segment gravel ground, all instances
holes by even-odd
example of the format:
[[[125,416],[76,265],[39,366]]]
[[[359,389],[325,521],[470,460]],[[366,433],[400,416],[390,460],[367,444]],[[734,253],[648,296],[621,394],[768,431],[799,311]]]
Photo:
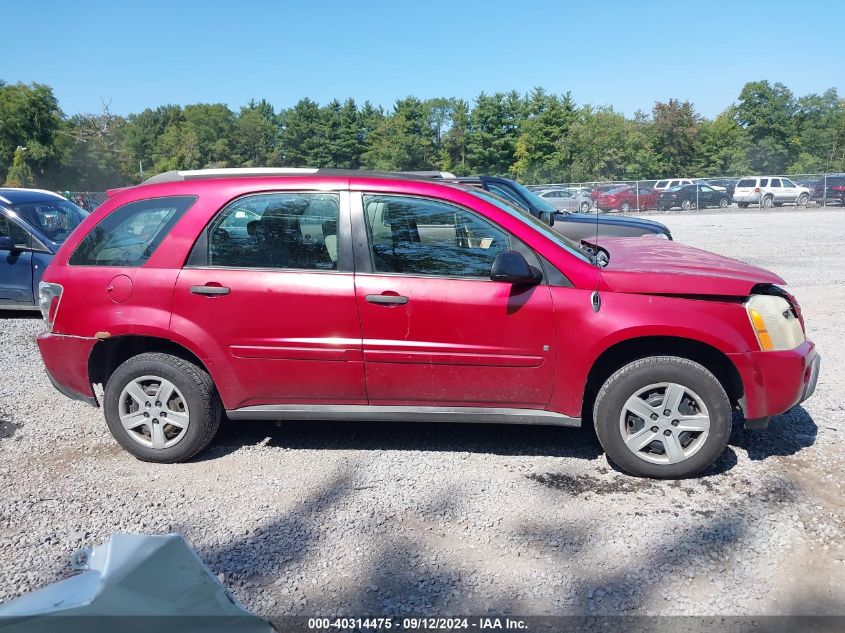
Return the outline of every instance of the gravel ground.
[[[44,375],[34,340],[41,320],[5,314],[0,330],[0,603],[69,575],[66,558],[75,547],[101,544],[112,532],[182,533],[247,608],[262,614],[574,614],[727,614],[845,613],[842,474],[845,433],[845,339],[845,210],[783,210],[660,215],[677,239],[773,269],[786,278],[801,304],[824,360],[817,392],[805,405],[775,419],[767,432],[746,432],[736,425],[726,454],[704,477],[676,483],[627,478],[610,467],[590,430],[518,427],[360,423],[228,423],[210,449],[189,464],[162,466],[135,461],[111,440],[100,412],[58,395]]]

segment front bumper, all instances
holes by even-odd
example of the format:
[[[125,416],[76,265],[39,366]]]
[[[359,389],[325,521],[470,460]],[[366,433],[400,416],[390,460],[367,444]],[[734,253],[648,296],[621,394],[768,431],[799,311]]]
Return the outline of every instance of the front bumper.
[[[812,342],[806,341],[795,350],[781,351],[756,351],[728,355],[740,374],[744,389],[744,394],[740,403],[746,418],[753,420],[781,414],[810,397],[813,393],[818,379],[820,364],[820,359]]]
[[[97,339],[57,334],[45,332],[38,336],[37,341],[47,374],[54,387],[64,395],[72,399],[83,401],[95,407],[99,406],[89,378],[89,371],[88,362],[93,346],[97,343]]]

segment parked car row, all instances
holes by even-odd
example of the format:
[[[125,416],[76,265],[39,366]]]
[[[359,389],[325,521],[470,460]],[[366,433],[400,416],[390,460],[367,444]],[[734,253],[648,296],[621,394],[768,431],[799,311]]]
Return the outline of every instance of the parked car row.
[[[703,179],[667,179],[656,181],[641,181],[634,184],[626,183],[599,183],[589,193],[595,207],[603,211],[618,210],[624,212],[652,209],[726,207],[733,203],[744,209],[753,204],[765,208],[778,207],[787,204],[806,206],[812,199],[845,204],[845,175],[835,174],[820,180],[797,182],[785,176],[759,176],[747,177],[736,180],[723,178]],[[543,189],[544,196],[551,196],[549,192],[561,189]]]

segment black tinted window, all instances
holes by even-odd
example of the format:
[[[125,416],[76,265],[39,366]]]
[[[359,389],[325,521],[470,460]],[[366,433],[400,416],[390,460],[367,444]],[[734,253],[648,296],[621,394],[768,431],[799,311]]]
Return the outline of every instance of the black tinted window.
[[[497,253],[511,248],[508,235],[473,213],[446,203],[427,199],[396,196],[365,195],[364,206],[372,253],[374,272],[457,277],[475,277],[488,278]]]
[[[130,203],[116,209],[100,221],[88,234],[77,247],[68,262],[72,265],[105,266],[122,266],[133,267],[143,265],[152,255],[171,229],[196,200],[193,196],[148,199]]]
[[[226,267],[271,268],[317,270],[338,270],[338,234],[339,194],[307,193],[274,193],[249,196],[238,200],[227,207],[210,226],[208,237],[208,265]]]
[[[751,188],[757,186],[756,179],[742,179],[736,184],[737,188]]]

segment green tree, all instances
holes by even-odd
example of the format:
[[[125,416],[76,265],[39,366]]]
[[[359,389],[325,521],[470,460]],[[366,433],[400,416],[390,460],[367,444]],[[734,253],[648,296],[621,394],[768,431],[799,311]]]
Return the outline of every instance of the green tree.
[[[469,172],[499,175],[508,174],[515,160],[516,145],[519,134],[519,126],[525,115],[525,103],[517,92],[513,91],[506,93],[496,93],[490,96],[483,93],[478,97],[470,114],[469,125],[466,135],[466,161]]]
[[[649,131],[652,142],[652,149],[658,160],[660,176],[694,176],[695,161],[700,150],[700,125],[701,119],[690,102],[671,99],[667,103],[657,102],[652,109],[652,119]]]
[[[782,173],[798,152],[799,146],[795,121],[796,105],[791,91],[781,83],[771,84],[767,81],[757,81],[744,84],[735,111],[736,121],[748,132],[749,144],[747,155],[752,170],[763,173]]]
[[[281,115],[283,126],[281,137],[281,159],[283,165],[295,167],[315,167],[325,153],[323,149],[325,144],[325,128],[319,105],[311,99],[303,98],[293,108],[286,111]]]
[[[128,115],[123,132],[123,141],[127,159],[128,172],[125,174],[128,180],[138,182],[141,178],[141,172],[155,171],[155,158],[157,145],[161,136],[171,127],[184,122],[184,118],[181,107],[177,105],[165,105],[152,109],[145,109],[141,113]]]
[[[797,99],[796,125],[798,132],[800,147],[799,155],[789,168],[790,172],[799,173],[845,170],[845,100],[840,99],[836,89],[830,89],[819,95],[814,93]]]
[[[570,157],[563,139],[568,134],[576,116],[574,104],[569,93],[561,97],[547,93],[541,88],[535,88],[529,96],[526,105],[527,118],[522,121],[515,151],[516,160],[511,169],[512,173],[529,183],[559,181],[566,178],[570,165]]]
[[[634,120],[629,120],[609,106],[595,108],[587,105],[578,110],[576,119],[562,145],[571,158],[570,181],[589,182],[599,180],[622,180],[650,177],[655,170],[654,155],[649,145],[644,117]]]
[[[469,104],[465,100],[455,99],[452,103],[448,128],[441,138],[439,152],[439,161],[441,169],[448,171],[457,171],[464,175],[467,171],[466,160],[466,138],[468,130],[470,114]]]
[[[15,150],[12,162],[7,174],[4,186],[11,187],[32,187],[35,183],[32,171],[26,161],[24,154],[27,149],[19,147]]]
[[[738,124],[733,105],[711,121],[705,119],[700,126],[700,146],[696,162],[698,175],[723,175],[740,176],[751,171],[751,166],[748,161],[748,151],[750,144],[747,131]]]
[[[422,101],[412,96],[397,101],[392,114],[384,118],[373,132],[363,162],[370,168],[382,170],[396,170],[400,171],[433,169],[435,157],[435,139],[429,118],[429,110]]]
[[[233,152],[238,165],[252,167],[270,166],[276,162],[278,142],[280,131],[276,114],[272,105],[264,99],[258,102],[251,100],[246,106],[242,107],[235,123],[235,138],[233,144]]]
[[[201,104],[186,105],[183,111],[185,123],[196,138],[199,155],[199,162],[202,167],[226,167],[231,165],[234,159],[233,150],[236,127],[236,121],[235,114],[224,104]]]
[[[52,185],[57,175],[57,171],[64,157],[64,147],[59,134],[63,125],[63,115],[51,88],[42,84],[6,84],[0,81],[0,173],[5,174],[9,169],[18,146],[27,147],[26,163],[34,174],[38,183],[47,186]]]

